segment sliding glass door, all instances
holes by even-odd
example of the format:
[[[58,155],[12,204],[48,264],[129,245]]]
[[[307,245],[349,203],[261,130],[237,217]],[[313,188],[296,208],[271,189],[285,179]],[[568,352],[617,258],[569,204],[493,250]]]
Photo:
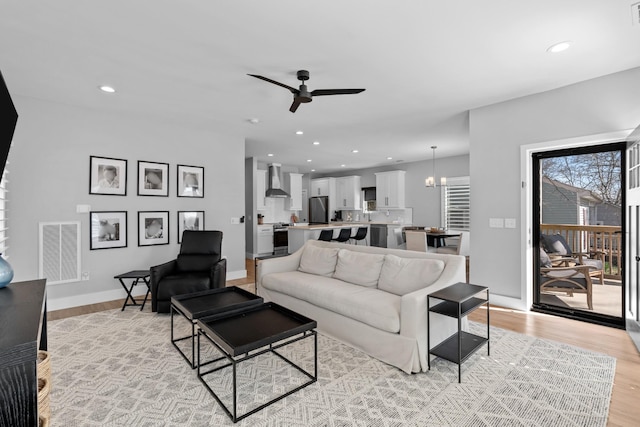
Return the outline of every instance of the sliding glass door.
[[[625,280],[624,275],[625,251],[625,174],[626,142],[620,143],[537,153],[533,156],[534,190],[534,275],[534,310],[546,312],[612,326],[623,327],[624,323]]]

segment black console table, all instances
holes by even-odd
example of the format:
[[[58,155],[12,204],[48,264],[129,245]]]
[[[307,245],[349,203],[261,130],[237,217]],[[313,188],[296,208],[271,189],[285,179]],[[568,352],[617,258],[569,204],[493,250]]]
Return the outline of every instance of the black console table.
[[[489,291],[488,287],[459,282],[455,284],[428,295],[429,319],[428,337],[427,344],[428,351],[427,358],[429,371],[431,366],[430,359],[431,354],[435,355],[444,359],[458,364],[458,374],[459,384],[461,380],[461,364],[486,343],[488,355],[490,350],[489,343]],[[431,313],[436,313],[457,319],[458,325],[458,331],[431,350],[430,344],[430,321]],[[487,338],[463,331],[461,325],[463,317],[471,313],[482,305],[486,305],[487,322]],[[443,301],[431,307],[431,298]],[[481,293],[486,293],[486,298],[477,298]]]
[[[46,350],[46,279],[14,283],[0,290],[0,427],[38,427],[37,397],[38,392],[37,377],[37,349]]]

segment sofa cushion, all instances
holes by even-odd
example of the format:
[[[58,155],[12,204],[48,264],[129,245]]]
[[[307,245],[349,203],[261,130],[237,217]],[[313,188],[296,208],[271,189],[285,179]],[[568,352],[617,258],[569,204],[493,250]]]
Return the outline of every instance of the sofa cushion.
[[[379,289],[401,296],[414,291],[427,287],[436,281],[440,276],[446,264],[441,260],[437,259],[415,259],[402,258],[391,254],[387,254],[382,267],[378,284]]]
[[[356,252],[345,249],[340,249],[338,253],[338,258],[333,277],[346,282],[367,287],[377,287],[378,282],[385,255]]]
[[[377,289],[351,284],[337,279],[303,273],[298,271],[285,272],[268,274],[262,278],[262,286],[267,289],[285,294],[358,321],[387,332],[398,333],[400,329],[400,297]]]
[[[322,276],[331,277],[335,270],[338,253],[338,248],[322,248],[311,245],[306,245],[302,254],[298,270],[302,272]]]

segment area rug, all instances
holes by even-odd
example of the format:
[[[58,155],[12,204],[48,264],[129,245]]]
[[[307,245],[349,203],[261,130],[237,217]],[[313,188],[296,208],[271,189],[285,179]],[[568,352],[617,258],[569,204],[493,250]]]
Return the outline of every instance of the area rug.
[[[430,372],[408,375],[342,343],[322,335],[318,336],[318,382],[235,424],[241,426],[565,426],[606,426],[616,360],[609,356],[496,328],[491,328],[491,356],[484,347],[463,364],[461,385],[457,380],[457,364],[435,359]],[[52,363],[51,426],[227,426],[234,425],[170,342],[170,317],[136,310],[113,310],[49,322],[49,347]],[[275,356],[265,355],[239,365],[239,409],[240,414],[305,381],[304,377]],[[283,349],[283,353],[309,370],[313,367],[313,340],[306,339]],[[231,377],[226,369],[206,382],[230,403]],[[484,335],[486,326],[471,323],[472,330]]]

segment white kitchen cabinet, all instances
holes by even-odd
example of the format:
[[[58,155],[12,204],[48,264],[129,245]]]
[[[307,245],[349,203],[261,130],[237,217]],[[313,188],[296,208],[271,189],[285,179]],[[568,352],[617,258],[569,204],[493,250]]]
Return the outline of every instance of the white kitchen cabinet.
[[[273,233],[274,233],[272,225],[257,225],[257,254],[269,254],[273,253]]]
[[[378,209],[392,208],[397,209],[405,209],[405,171],[391,171],[389,172],[376,173],[376,204]]]
[[[257,183],[256,188],[257,186],[256,193],[256,209],[259,211],[266,210],[265,194],[266,194],[267,170],[256,170]]]
[[[289,203],[289,210],[294,211],[302,211],[302,180],[303,174],[294,173],[290,173],[290,185],[289,192],[290,196]]]
[[[347,177],[336,178],[336,205],[331,209],[342,210],[361,210],[361,176],[349,176]]]
[[[311,188],[310,197],[323,196],[330,196],[330,178],[321,178],[319,179],[315,179],[311,180]]]

